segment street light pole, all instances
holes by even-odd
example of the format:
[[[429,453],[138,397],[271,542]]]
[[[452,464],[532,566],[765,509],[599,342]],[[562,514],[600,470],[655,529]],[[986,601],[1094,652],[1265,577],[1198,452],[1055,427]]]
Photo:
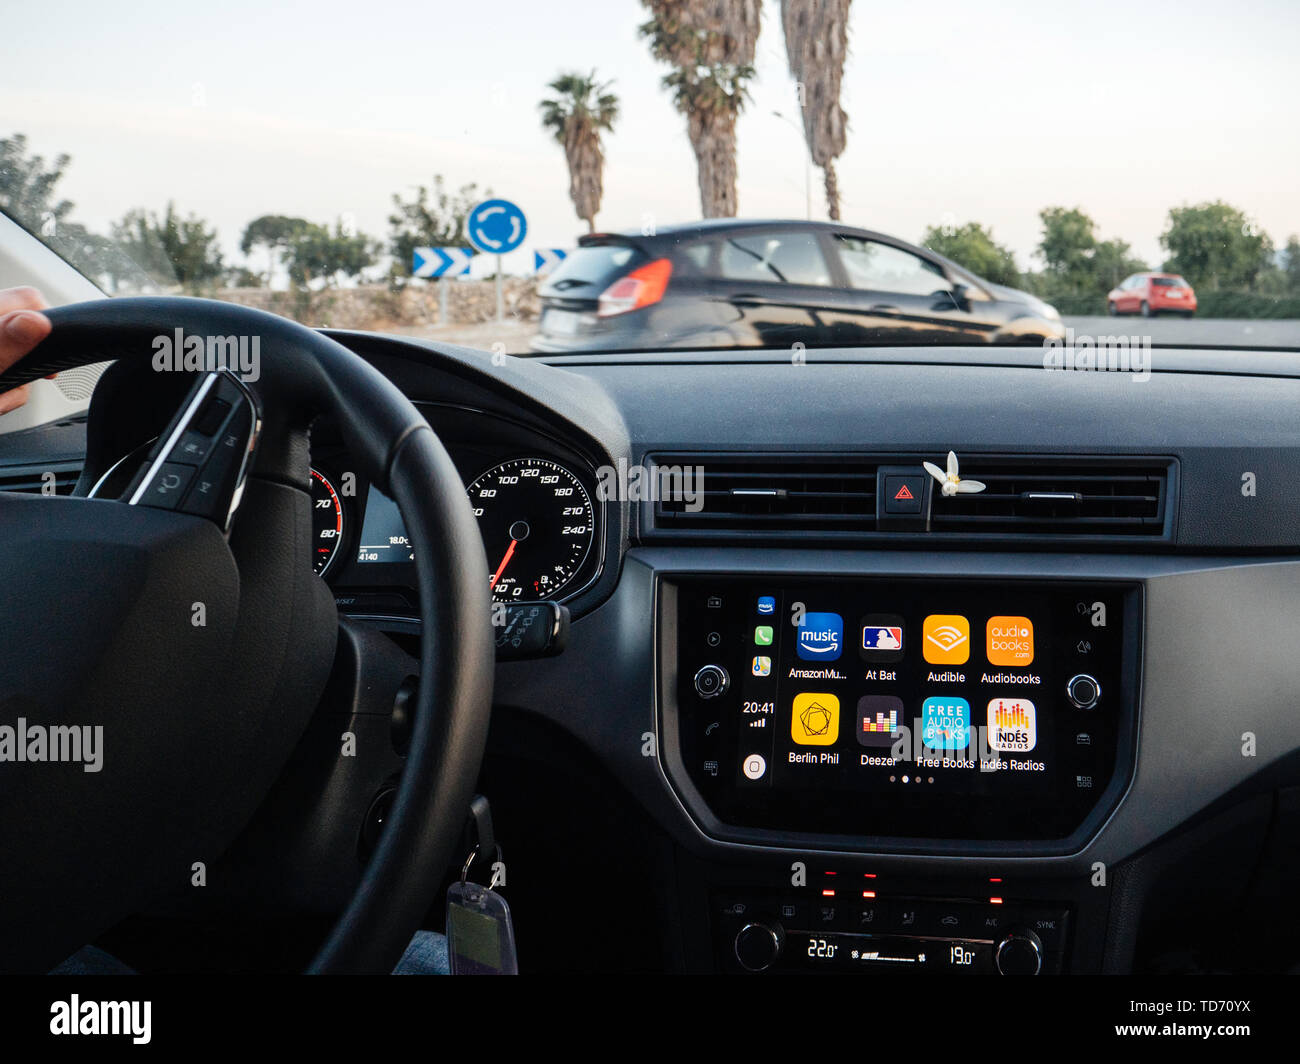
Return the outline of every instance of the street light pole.
[[[805,152],[805,196],[806,216],[807,220],[811,220],[811,156],[806,143],[806,139],[803,129],[779,111],[773,110],[773,115],[795,128],[804,144]]]

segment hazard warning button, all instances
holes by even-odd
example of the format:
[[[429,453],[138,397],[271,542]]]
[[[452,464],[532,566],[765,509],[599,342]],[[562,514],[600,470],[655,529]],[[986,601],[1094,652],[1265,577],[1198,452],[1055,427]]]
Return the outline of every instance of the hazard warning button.
[[[886,475],[885,480],[885,512],[891,514],[919,514],[922,510],[922,500],[925,489],[925,476],[916,476]]]

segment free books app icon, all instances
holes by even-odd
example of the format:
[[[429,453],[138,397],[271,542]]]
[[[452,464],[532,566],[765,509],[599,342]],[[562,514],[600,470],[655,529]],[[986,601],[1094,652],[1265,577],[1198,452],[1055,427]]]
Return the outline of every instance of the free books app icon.
[[[861,697],[857,704],[857,726],[856,735],[858,743],[864,747],[891,748],[898,740],[898,729],[903,727],[904,704],[900,698],[890,695],[870,695]]]
[[[797,654],[800,659],[811,661],[835,661],[841,656],[843,641],[843,623],[841,615],[834,613],[810,613],[804,615],[803,624],[798,627]]]
[[[987,732],[989,748],[995,751],[1025,753],[1033,750],[1036,745],[1036,710],[1033,702],[1023,698],[1013,697],[1001,697],[989,701],[987,707]]]
[[[970,704],[965,698],[946,696],[925,698],[922,708],[922,743],[932,750],[966,750],[969,746],[969,732],[971,721]]]
[[[963,664],[970,659],[970,628],[968,619],[960,615],[928,615],[923,622],[923,654],[925,662],[933,664]]]
[[[791,735],[795,744],[809,746],[813,745],[828,746],[835,744],[838,739],[840,705],[837,695],[826,693],[802,693],[796,695],[793,701],[791,723]]]

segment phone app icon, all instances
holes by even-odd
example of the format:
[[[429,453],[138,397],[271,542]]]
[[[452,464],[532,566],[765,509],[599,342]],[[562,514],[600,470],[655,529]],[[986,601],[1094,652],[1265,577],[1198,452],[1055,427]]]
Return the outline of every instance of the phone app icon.
[[[987,707],[987,732],[989,748],[994,751],[1026,753],[1033,750],[1036,745],[1036,710],[1034,704],[1027,699],[1015,697],[1001,697],[989,701]]]
[[[986,648],[987,658],[992,665],[1023,667],[1031,664],[1034,657],[1034,632],[1032,623],[1028,618],[1020,616],[993,616],[987,622]]]
[[[757,612],[761,615],[768,616],[775,614],[776,604],[775,596],[760,596],[757,601]]]
[[[904,654],[904,622],[902,616],[889,614],[871,614],[863,617],[860,622],[859,652],[862,659],[870,663],[889,663],[902,661]]]
[[[861,697],[857,704],[857,725],[856,736],[859,744],[866,747],[890,748],[897,742],[899,729],[903,726],[904,705],[901,699],[891,695],[870,695]]]
[[[807,746],[829,746],[835,744],[838,739],[840,704],[837,696],[827,693],[802,693],[796,695],[793,702],[791,722],[791,737],[796,744]]]
[[[923,621],[923,654],[925,662],[933,664],[963,664],[970,659],[970,628],[968,619],[960,615],[928,615]]]
[[[835,661],[841,656],[843,641],[843,623],[841,615],[834,613],[810,613],[805,614],[803,624],[798,627],[797,652],[799,658],[811,661]]]
[[[768,656],[754,656],[752,662],[752,675],[760,677],[765,677],[771,674],[771,658]]]
[[[772,626],[768,625],[760,625],[755,628],[754,639],[755,644],[761,646],[767,646],[772,645],[774,631]]]
[[[966,750],[969,746],[969,736],[971,721],[971,706],[965,698],[947,696],[925,698],[922,708],[922,743],[932,750]]]

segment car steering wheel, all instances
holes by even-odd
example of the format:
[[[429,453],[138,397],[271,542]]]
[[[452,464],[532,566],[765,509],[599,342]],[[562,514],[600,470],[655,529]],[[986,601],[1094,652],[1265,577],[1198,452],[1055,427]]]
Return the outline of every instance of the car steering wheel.
[[[320,414],[337,424],[359,472],[397,503],[413,545],[421,618],[418,684],[404,766],[383,830],[349,901],[307,970],[314,972],[389,972],[435,898],[462,829],[485,748],[494,661],[486,558],[460,476],[427,422],[395,386],[358,356],[322,334],[266,312],[210,300],[166,297],[100,300],[49,310],[53,331],[38,348],[0,377],[0,391],[62,370],[109,359],[156,371],[174,369],[158,353],[186,337],[239,342],[261,354],[257,375],[201,374],[189,401],[123,499],[0,494],[0,726],[14,729],[9,757],[0,763],[0,969],[43,971],[133,913],[185,885],[232,845],[282,774],[327,690],[340,625],[331,592],[310,566],[309,423]],[[183,476],[184,441],[214,454],[226,442],[236,459],[168,492]],[[52,757],[96,736],[100,727],[98,772],[86,759]],[[224,416],[225,428],[203,437]]]

